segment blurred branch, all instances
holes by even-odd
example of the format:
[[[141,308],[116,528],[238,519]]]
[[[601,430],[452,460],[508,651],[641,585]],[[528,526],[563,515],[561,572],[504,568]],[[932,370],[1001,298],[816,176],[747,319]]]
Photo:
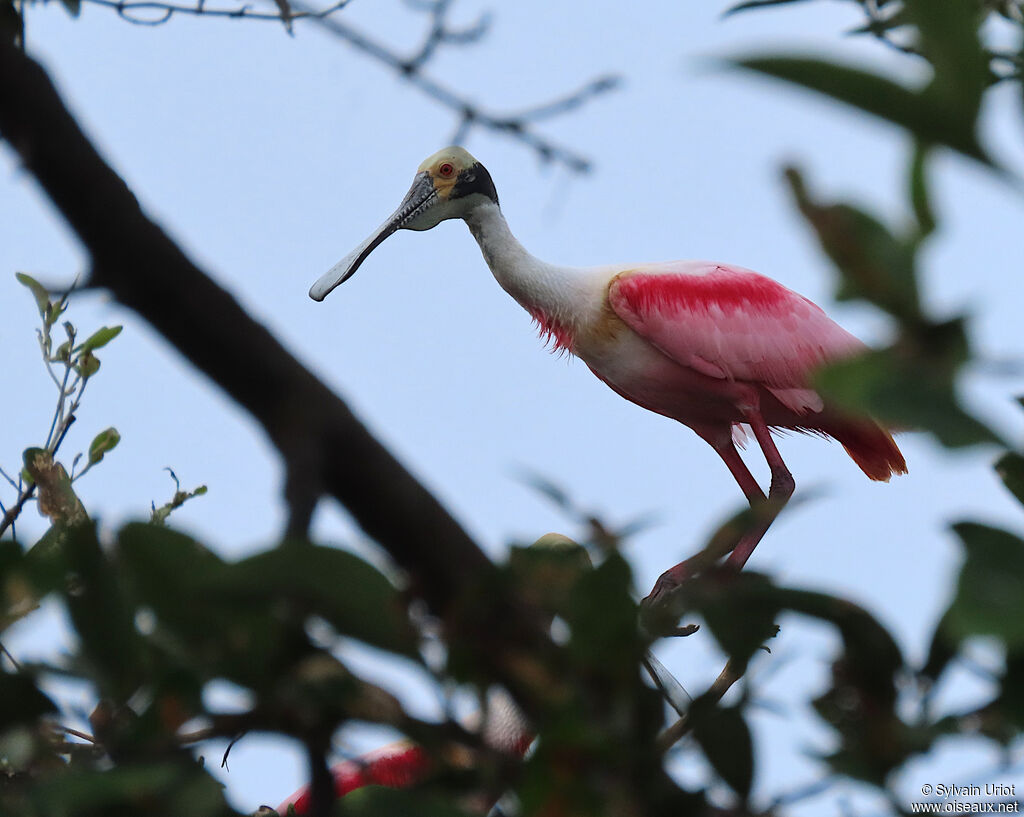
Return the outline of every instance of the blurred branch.
[[[281,346],[265,328],[249,317],[232,297],[195,266],[155,223],[144,215],[134,195],[95,150],[73,120],[42,67],[7,42],[0,42],[0,131],[81,239],[92,259],[91,285],[108,288],[122,303],[139,313],[190,361],[254,416],[281,454],[287,475],[286,496],[291,513],[290,533],[304,535],[316,500],[326,492],[344,504],[364,530],[416,579],[418,590],[436,613],[444,613],[459,590],[491,569],[489,560],[452,517],[361,424],[343,402]]]
[[[740,663],[731,658],[711,686],[699,699],[715,704],[722,699],[726,693],[746,672],[746,662]],[[658,738],[658,746],[661,752],[665,752],[690,732],[693,725],[688,715],[684,715],[661,733]]]
[[[442,46],[467,46],[480,42],[490,29],[491,15],[485,12],[472,24],[459,28],[449,24],[449,13],[455,0],[408,0],[407,5],[414,10],[428,15],[429,25],[421,45],[412,56],[403,55],[333,16],[348,5],[351,0],[340,0],[322,9],[314,9],[294,0],[274,0],[279,12],[257,12],[247,3],[229,7],[209,7],[204,0],[196,0],[195,5],[149,0],[81,0],[112,9],[123,19],[135,25],[156,26],[167,23],[176,15],[185,15],[274,21],[283,23],[289,32],[294,20],[309,19],[362,53],[394,70],[398,76],[438,103],[454,112],[459,119],[450,142],[457,144],[465,142],[476,127],[505,134],[533,150],[543,162],[557,162],[577,173],[588,173],[593,166],[588,158],[535,132],[533,124],[574,110],[598,96],[618,87],[621,78],[614,76],[600,77],[585,84],[582,88],[554,100],[536,105],[516,114],[487,111],[465,94],[424,75],[423,70]]]
[[[292,21],[297,19],[326,17],[344,8],[352,0],[340,0],[321,10],[308,10],[300,12],[257,12],[252,10],[252,5],[246,4],[231,8],[211,8],[202,0],[197,0],[196,5],[188,5],[160,2],[156,0],[81,0],[83,2],[114,9],[121,18],[134,25],[154,26],[166,23],[176,14],[283,22],[287,25]],[[147,11],[155,15],[149,18],[136,16]]]
[[[479,127],[505,134],[529,147],[545,162],[557,162],[578,173],[588,173],[592,167],[590,160],[580,154],[537,133],[531,127],[532,123],[577,108],[585,102],[616,87],[619,80],[615,77],[607,77],[592,81],[578,91],[556,101],[542,104],[518,114],[500,114],[485,110],[465,95],[425,75],[421,70],[441,45],[464,45],[478,42],[488,29],[489,19],[486,15],[466,29],[453,29],[445,22],[452,0],[433,0],[415,7],[428,11],[431,18],[430,28],[422,46],[413,56],[407,58],[334,17],[316,18],[317,24],[363,53],[395,70],[401,78],[440,104],[456,113],[460,117],[451,142],[460,143],[468,139],[473,129]],[[291,5],[304,11],[309,11],[300,1]]]

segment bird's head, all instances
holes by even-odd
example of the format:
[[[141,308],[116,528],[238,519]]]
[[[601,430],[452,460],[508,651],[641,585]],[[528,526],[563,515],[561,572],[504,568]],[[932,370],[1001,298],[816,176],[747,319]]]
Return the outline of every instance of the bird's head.
[[[498,204],[497,193],[489,173],[469,152],[460,147],[452,146],[441,150],[426,159],[419,167],[411,187],[397,210],[363,242],[316,282],[309,291],[310,297],[321,302],[330,291],[352,276],[372,251],[390,235],[400,229],[421,231],[430,229],[445,220],[466,217],[474,208],[486,203]]]

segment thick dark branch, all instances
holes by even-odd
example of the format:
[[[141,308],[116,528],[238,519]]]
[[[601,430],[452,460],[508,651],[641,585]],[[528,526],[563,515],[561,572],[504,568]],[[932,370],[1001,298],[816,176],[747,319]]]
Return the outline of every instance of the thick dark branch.
[[[283,457],[287,474],[287,497],[292,509],[292,533],[304,532],[313,503],[324,492],[341,501],[368,535],[380,543],[417,582],[417,590],[437,613],[445,614],[458,589],[482,578],[491,562],[452,517],[357,420],[345,404],[305,368],[261,325],[246,314],[234,298],[197,268],[155,223],[146,218],[128,187],[101,158],[78,127],[42,68],[6,41],[0,44],[0,130],[87,248],[93,263],[91,285],[108,288],[119,301],[139,313],[190,361],[255,417]]]

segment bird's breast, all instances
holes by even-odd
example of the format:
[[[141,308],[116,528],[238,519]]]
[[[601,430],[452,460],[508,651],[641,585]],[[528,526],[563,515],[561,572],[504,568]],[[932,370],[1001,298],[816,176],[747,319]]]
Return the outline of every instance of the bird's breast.
[[[631,329],[609,309],[610,317],[580,330],[570,350],[583,360],[595,375],[622,396],[643,407],[691,426],[719,425],[743,420],[738,405],[742,400],[744,386],[728,380],[712,377],[674,361]]]

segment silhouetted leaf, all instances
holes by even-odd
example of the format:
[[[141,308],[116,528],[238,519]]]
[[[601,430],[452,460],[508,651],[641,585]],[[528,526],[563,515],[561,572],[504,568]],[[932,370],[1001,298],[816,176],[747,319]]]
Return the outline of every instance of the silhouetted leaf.
[[[604,667],[606,671],[621,676],[634,675],[644,648],[637,631],[636,623],[637,607],[630,594],[631,571],[627,562],[620,554],[612,552],[598,567],[581,574],[573,587],[566,616],[572,632],[569,650],[574,659],[583,665],[594,668]],[[620,659],[612,663],[608,659],[609,655],[618,655]]]
[[[1000,438],[990,429],[961,408],[953,390],[952,373],[945,362],[938,364],[928,360],[907,358],[900,349],[872,351],[859,356],[831,364],[816,374],[814,384],[824,397],[852,410],[856,410],[882,419],[896,428],[928,430],[946,447],[962,447],[982,443],[1001,443]]]
[[[821,247],[835,265],[841,276],[836,295],[838,300],[865,299],[904,321],[916,322],[921,314],[915,268],[916,242],[901,239],[870,214],[852,205],[844,203],[821,203],[813,200],[799,171],[792,167],[786,169],[786,177],[799,208],[816,233]]]
[[[767,576],[747,571],[737,575],[730,568],[707,572],[686,584],[682,591],[690,608],[701,615],[724,652],[741,665],[745,665],[752,655],[777,633],[776,617],[782,608],[780,592]]]
[[[934,77],[925,94],[943,102],[950,110],[952,116],[973,127],[981,102],[981,98],[990,76],[988,61],[978,36],[978,27],[985,13],[975,0],[945,0],[939,9],[932,0],[905,0],[904,7],[907,21],[916,26],[920,36],[918,46],[923,55],[934,67]]]
[[[381,572],[353,554],[335,548],[299,543],[258,554],[231,566],[208,589],[232,596],[250,596],[254,593],[284,596],[310,614],[321,616],[339,632],[378,647],[414,658],[419,656],[416,636],[405,613],[405,607],[397,589]]]
[[[963,638],[974,635],[992,635],[1002,639],[1009,650],[1024,650],[1024,541],[1007,531],[976,523],[962,522],[953,525],[953,529],[964,543],[966,560],[961,570],[955,599],[948,613],[949,630],[956,637]]]
[[[794,4],[798,2],[805,2],[805,0],[745,0],[745,2],[738,3],[725,11],[722,16],[727,17],[740,12],[756,9],[760,9],[774,6]]]
[[[958,652],[959,640],[950,635],[947,617],[944,615],[937,625],[930,642],[928,653],[925,663],[920,672],[922,676],[933,682],[938,679]]]
[[[191,817],[212,817],[225,814],[227,808],[223,798],[222,787],[189,758],[177,763],[127,764],[108,770],[72,770],[44,777],[34,788],[30,795],[39,815],[133,815],[144,814],[148,817],[176,817],[187,814]]]
[[[527,548],[512,547],[508,559],[509,571],[516,580],[518,597],[555,615],[563,615],[572,589],[584,572],[591,570],[593,566],[586,548],[563,536],[556,534],[547,534]]]
[[[754,768],[753,745],[749,729],[739,708],[717,706],[712,702],[698,698],[689,709],[694,738],[700,746],[709,762],[721,778],[745,800],[749,797]]]
[[[963,118],[960,111],[947,100],[907,88],[882,76],[851,67],[813,58],[782,56],[748,57],[735,61],[734,65],[784,80],[820,93],[906,129],[924,143],[942,144],[989,166],[995,166],[978,142],[974,130],[974,123]]]
[[[466,817],[466,813],[454,806],[449,798],[436,796],[420,791],[412,792],[378,786],[369,786],[354,791],[339,800],[333,813],[337,817]]]
[[[931,203],[926,176],[926,162],[929,155],[929,148],[919,142],[915,146],[911,165],[910,180],[910,197],[916,219],[918,223],[918,238],[924,238],[935,230],[937,223]]]
[[[57,711],[56,707],[50,699],[40,691],[31,677],[21,674],[11,674],[0,670],[0,733],[19,725],[31,725],[41,716]]]
[[[114,567],[100,545],[94,524],[90,522],[69,527],[63,550],[69,578],[65,587],[65,600],[75,628],[82,641],[83,652],[95,669],[102,696],[123,702],[134,692],[143,672],[143,657],[134,618],[134,611],[126,599]]]
[[[996,463],[995,468],[997,473],[1007,488],[1016,498],[1020,502],[1024,505],[1024,456],[1014,452],[1005,453]]]

